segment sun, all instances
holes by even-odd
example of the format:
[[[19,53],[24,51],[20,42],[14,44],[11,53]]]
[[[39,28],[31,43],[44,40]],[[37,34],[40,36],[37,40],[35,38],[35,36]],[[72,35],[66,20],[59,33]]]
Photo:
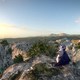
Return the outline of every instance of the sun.
[[[0,24],[0,38],[10,38],[19,37],[23,34],[21,33],[25,33],[25,30],[21,29],[22,28],[17,27],[14,25],[4,24]]]

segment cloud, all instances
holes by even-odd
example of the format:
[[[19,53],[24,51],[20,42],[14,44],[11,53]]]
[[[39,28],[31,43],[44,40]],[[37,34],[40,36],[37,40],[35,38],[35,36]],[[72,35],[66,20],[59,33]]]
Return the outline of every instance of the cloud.
[[[75,20],[76,21],[74,22],[79,24],[80,22],[80,18],[79,18]]]

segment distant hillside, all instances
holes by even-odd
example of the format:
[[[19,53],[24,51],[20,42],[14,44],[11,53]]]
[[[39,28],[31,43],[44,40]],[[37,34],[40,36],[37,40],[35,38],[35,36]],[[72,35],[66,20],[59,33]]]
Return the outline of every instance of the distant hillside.
[[[58,36],[68,36],[70,34],[63,33],[59,33]]]
[[[53,34],[50,34],[50,36],[68,36],[70,34],[63,33],[55,34],[51,33]]]
[[[71,35],[63,33],[59,33],[61,34],[50,34],[49,36],[41,37],[43,36],[35,37],[31,37],[19,38],[5,38],[9,43],[18,42],[26,41],[27,42],[32,42],[40,40],[47,40],[47,41],[51,40],[55,40],[65,38],[71,39],[69,40],[76,39],[74,40],[80,39],[80,35]],[[0,39],[1,42],[3,39]],[[63,36],[58,36],[61,35]]]

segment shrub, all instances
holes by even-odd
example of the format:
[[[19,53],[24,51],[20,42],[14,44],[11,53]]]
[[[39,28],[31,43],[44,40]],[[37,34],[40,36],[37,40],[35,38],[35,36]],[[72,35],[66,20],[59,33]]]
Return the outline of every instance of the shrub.
[[[35,70],[33,70],[28,73],[28,77],[32,79],[30,80],[39,80],[39,78],[43,75],[47,76],[45,77],[50,77],[55,76],[59,74],[60,74],[60,70],[55,68],[56,69],[50,68],[49,68],[45,65],[47,64],[41,63],[37,64],[32,68]]]
[[[69,50],[72,50],[73,46],[69,46],[69,48],[68,46]]]
[[[58,46],[57,48],[54,44],[52,46],[48,46],[48,50],[47,48],[48,53],[46,53],[47,56],[54,57],[56,54],[58,50]]]
[[[4,70],[3,68],[0,68],[0,74],[2,74]]]
[[[19,63],[23,61],[23,59],[22,55],[19,54],[18,56],[15,56],[14,61],[14,63]]]
[[[40,42],[36,42],[35,45],[34,43],[31,49],[29,51],[29,56],[34,57],[32,56],[39,55],[41,53],[45,53],[46,51],[47,45],[41,41],[38,41]]]
[[[11,76],[9,80],[18,80],[20,78],[21,74],[21,72],[19,70],[18,73]]]
[[[79,49],[80,49],[80,43],[78,43],[77,45],[76,43],[76,48]]]
[[[12,54],[12,49],[10,47],[7,52],[7,54]]]
[[[2,40],[0,43],[4,46],[6,46],[10,44],[6,41],[8,40]]]
[[[30,49],[28,53],[30,54],[27,54],[31,57],[38,56],[36,55],[44,54],[51,57],[55,56],[58,48],[58,45],[56,44],[50,45],[46,42],[41,41],[37,42],[34,44],[33,45],[31,49]]]
[[[47,67],[45,63],[38,63],[40,64],[36,64],[33,68],[34,68],[34,72],[36,75],[45,74],[46,76],[50,76],[50,77],[54,75],[58,75],[60,73],[59,70],[55,68],[54,70],[54,68],[52,69]]]

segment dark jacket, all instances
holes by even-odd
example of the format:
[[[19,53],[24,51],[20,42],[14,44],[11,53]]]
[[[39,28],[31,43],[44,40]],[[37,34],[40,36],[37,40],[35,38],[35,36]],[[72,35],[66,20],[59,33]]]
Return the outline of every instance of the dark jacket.
[[[70,60],[70,59],[66,51],[64,50],[63,49],[63,54],[60,58],[59,62],[55,64],[57,65],[55,66],[60,66],[69,64]]]

